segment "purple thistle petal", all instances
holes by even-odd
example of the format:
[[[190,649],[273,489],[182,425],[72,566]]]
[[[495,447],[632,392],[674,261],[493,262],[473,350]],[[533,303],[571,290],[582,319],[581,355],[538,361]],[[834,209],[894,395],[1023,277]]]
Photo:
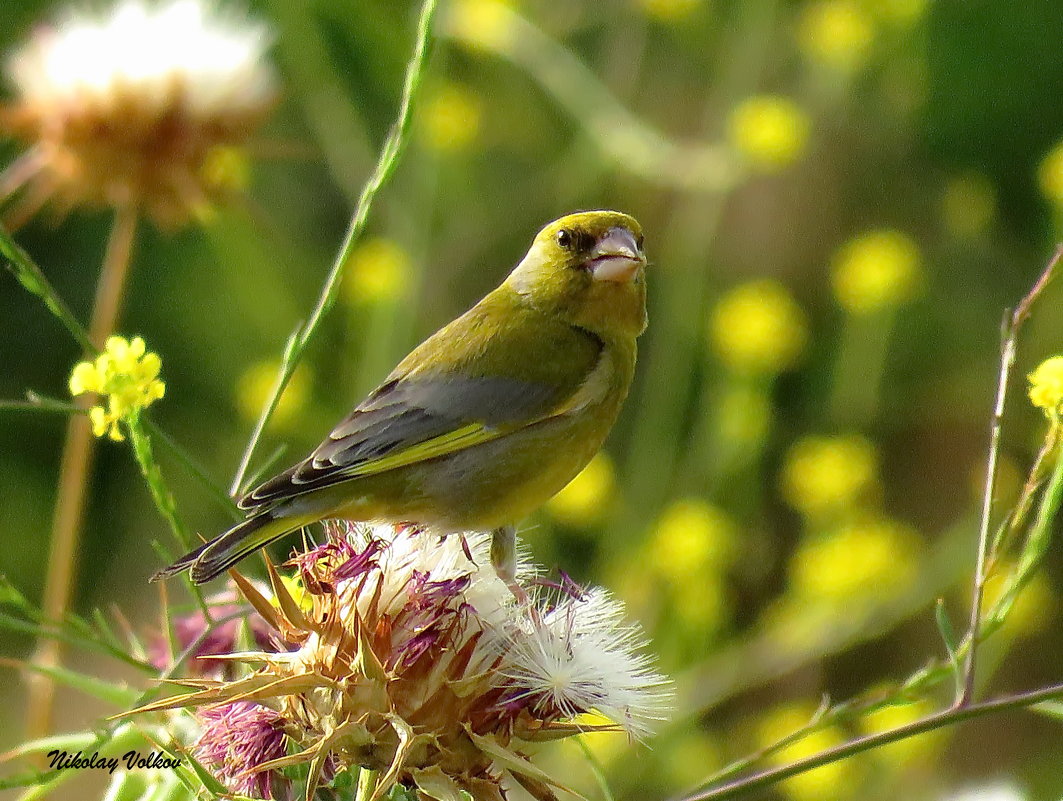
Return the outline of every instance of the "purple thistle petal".
[[[241,701],[204,709],[199,714],[204,724],[203,731],[195,747],[195,757],[211,769],[231,791],[261,798],[271,798],[272,771],[255,772],[256,767],[285,755],[285,750],[282,716],[270,709],[250,702]]]
[[[271,628],[258,614],[248,607],[231,604],[212,606],[212,615],[220,620],[240,612],[247,613],[243,618],[237,617],[208,629],[208,624],[201,609],[173,619],[174,648],[178,652],[171,655],[169,642],[162,633],[154,637],[149,647],[149,661],[160,671],[169,669],[176,658],[193,643],[199,641],[192,656],[187,663],[189,674],[203,676],[222,676],[230,669],[225,663],[204,657],[227,654],[235,650],[241,622],[247,621],[255,645],[263,651],[274,652],[282,650],[273,637]]]

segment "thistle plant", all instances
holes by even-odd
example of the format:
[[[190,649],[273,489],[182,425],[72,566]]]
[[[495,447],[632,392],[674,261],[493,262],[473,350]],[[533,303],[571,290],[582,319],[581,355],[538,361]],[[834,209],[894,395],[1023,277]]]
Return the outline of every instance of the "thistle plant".
[[[335,525],[329,528],[327,542],[291,559],[295,583],[270,568],[274,597],[270,599],[245,579],[236,577],[242,593],[290,650],[242,652],[216,656],[256,668],[237,680],[207,679],[193,683],[197,691],[143,706],[138,713],[203,706],[208,725],[197,752],[235,790],[253,787],[262,792],[274,782],[261,776],[306,764],[306,799],[312,798],[319,784],[344,771],[363,769],[374,775],[372,797],[381,797],[398,784],[436,798],[504,798],[506,781],[517,782],[539,798],[553,798],[562,785],[533,765],[524,750],[531,745],[595,731],[621,731],[637,739],[648,735],[668,707],[667,681],[651,667],[640,631],[623,622],[623,608],[600,589],[583,590],[566,582],[553,589],[529,586],[535,601],[520,604],[490,566],[490,536],[473,532],[444,538],[413,527]],[[604,725],[581,722],[580,715],[594,711],[613,721]],[[525,567],[522,582],[530,585],[531,575]]]

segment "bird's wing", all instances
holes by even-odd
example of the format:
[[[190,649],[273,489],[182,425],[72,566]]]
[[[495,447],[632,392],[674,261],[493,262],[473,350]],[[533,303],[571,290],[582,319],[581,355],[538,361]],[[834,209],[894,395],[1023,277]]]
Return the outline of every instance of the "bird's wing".
[[[478,345],[476,357],[459,364],[459,369],[409,369],[408,360],[331,432],[306,460],[252,490],[239,502],[243,509],[259,509],[342,481],[375,474],[446,455],[496,438],[565,410],[595,369],[602,346],[599,340],[571,328],[572,348],[580,357],[573,360],[573,380],[558,381],[555,376],[532,369],[530,377],[518,378],[511,375],[469,375],[470,368],[491,360],[491,351],[505,346],[505,336]],[[462,348],[458,337],[450,354],[451,362]]]

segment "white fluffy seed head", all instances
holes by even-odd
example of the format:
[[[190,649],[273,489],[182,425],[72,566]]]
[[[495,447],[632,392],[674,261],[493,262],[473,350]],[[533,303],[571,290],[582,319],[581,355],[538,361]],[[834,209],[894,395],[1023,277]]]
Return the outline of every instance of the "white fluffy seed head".
[[[584,712],[596,711],[623,727],[631,736],[639,738],[650,734],[654,723],[664,719],[672,698],[668,681],[653,668],[651,658],[644,653],[646,642],[640,628],[623,622],[623,606],[600,588],[594,588],[581,598],[564,595],[538,620],[528,619],[504,632],[498,645],[502,649],[503,663],[499,670],[500,681],[520,699],[528,699],[536,710],[544,716],[554,712],[564,717],[573,717]]]
[[[41,28],[7,60],[7,73],[22,101],[38,108],[99,110],[133,102],[142,110],[154,107],[160,114],[179,101],[189,116],[208,117],[251,114],[271,104],[277,92],[276,76],[264,56],[271,39],[267,28],[236,13],[223,11],[210,0],[163,0],[155,4],[144,0],[122,0],[105,16],[91,16],[82,12],[70,12],[57,25]]]

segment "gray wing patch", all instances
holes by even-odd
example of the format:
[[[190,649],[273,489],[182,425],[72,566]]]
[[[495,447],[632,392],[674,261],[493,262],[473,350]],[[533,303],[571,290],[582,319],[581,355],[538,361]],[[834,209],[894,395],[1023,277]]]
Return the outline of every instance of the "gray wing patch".
[[[565,399],[557,387],[510,378],[446,376],[428,376],[390,381],[381,386],[340,423],[307,459],[256,488],[241,499],[240,508],[257,509],[344,480],[349,469],[437,437],[473,423],[481,423],[489,427],[504,426],[546,415]]]

